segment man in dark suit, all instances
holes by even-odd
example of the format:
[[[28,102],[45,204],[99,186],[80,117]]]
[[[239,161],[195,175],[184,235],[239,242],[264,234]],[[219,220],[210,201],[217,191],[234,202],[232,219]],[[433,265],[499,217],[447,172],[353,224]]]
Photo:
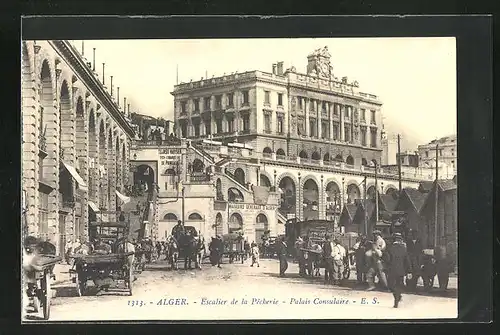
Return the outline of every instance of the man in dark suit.
[[[286,258],[287,254],[287,246],[285,241],[285,237],[282,237],[279,242],[278,245],[278,255],[280,263],[280,277],[284,277],[286,271],[288,267],[288,263]]]
[[[388,249],[387,253],[389,285],[394,297],[394,308],[398,308],[399,302],[401,301],[403,288],[404,286],[403,282],[405,275],[410,272],[410,261],[408,255],[406,246],[400,233],[394,233],[394,241]]]
[[[417,282],[419,277],[422,276],[423,258],[423,245],[420,238],[418,237],[418,233],[414,230],[409,230],[408,238],[406,242],[408,255],[409,256],[412,278],[407,280],[406,285],[410,291],[416,291]]]

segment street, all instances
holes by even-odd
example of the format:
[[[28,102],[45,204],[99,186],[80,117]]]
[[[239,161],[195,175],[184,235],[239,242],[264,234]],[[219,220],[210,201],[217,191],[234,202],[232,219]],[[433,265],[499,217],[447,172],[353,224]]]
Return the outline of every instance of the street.
[[[394,309],[392,293],[374,291],[368,292],[350,287],[324,286],[322,278],[299,278],[297,264],[290,263],[286,278],[278,278],[279,261],[272,259],[262,259],[259,267],[250,267],[250,260],[242,264],[223,264],[221,269],[206,264],[202,264],[202,270],[185,270],[171,271],[165,262],[161,261],[148,265],[145,271],[137,275],[133,288],[133,296],[129,296],[125,290],[112,290],[97,297],[91,292],[89,296],[77,297],[74,283],[67,281],[54,285],[55,297],[52,301],[51,316],[50,321],[119,320],[220,320],[243,319],[356,319],[453,318],[457,316],[456,278],[450,278],[450,289],[446,297],[420,294],[404,294],[400,308]],[[351,272],[351,279],[356,275]]]

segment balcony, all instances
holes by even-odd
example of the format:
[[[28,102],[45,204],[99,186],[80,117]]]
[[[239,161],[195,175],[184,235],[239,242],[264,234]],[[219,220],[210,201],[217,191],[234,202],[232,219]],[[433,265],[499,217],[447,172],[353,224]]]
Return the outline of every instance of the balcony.
[[[44,135],[40,134],[39,137],[39,157],[43,159],[44,158],[48,155],[47,150],[46,138]]]
[[[249,107],[250,105],[249,101],[246,101],[242,103],[242,107]]]

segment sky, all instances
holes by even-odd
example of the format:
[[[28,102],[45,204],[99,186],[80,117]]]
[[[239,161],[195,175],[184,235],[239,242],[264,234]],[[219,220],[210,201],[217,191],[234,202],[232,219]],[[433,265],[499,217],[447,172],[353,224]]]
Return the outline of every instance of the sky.
[[[226,74],[256,70],[271,72],[273,63],[283,60],[285,69],[293,65],[299,73],[306,73],[307,55],[316,49],[328,46],[335,77],[340,78],[346,76],[352,81],[359,81],[359,91],[378,95],[383,103],[382,110],[386,130],[390,138],[399,132],[402,136],[402,150],[415,150],[417,145],[427,143],[434,139],[456,133],[456,47],[455,38],[299,38],[277,39],[203,39],[179,40],[84,40],[84,55],[91,63],[93,48],[96,48],[95,53],[96,72],[102,77],[102,63],[105,63],[106,86],[110,87],[110,76],[113,75],[113,87],[120,87],[120,105],[126,95],[131,111],[173,120],[173,97],[170,93],[177,81],[182,82],[197,81],[208,74],[209,78]],[[82,41],[72,41],[78,50],[82,51]]]

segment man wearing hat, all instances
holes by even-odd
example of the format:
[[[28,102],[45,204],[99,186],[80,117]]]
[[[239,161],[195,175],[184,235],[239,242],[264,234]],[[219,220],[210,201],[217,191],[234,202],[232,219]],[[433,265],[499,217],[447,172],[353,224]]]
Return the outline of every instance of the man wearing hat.
[[[282,237],[278,245],[278,255],[280,263],[280,277],[284,277],[286,271],[288,267],[288,263],[286,258],[287,254],[287,246],[285,241],[285,237]]]
[[[333,257],[334,245],[331,239],[331,235],[326,235],[325,238],[325,242],[323,248],[323,254],[325,269],[325,284],[327,284],[333,282],[334,278],[333,267]]]
[[[343,278],[344,266],[344,259],[346,256],[346,249],[342,246],[338,237],[335,237],[333,241],[332,257],[333,263],[333,280],[335,285],[340,285]]]
[[[407,279],[406,284],[409,290],[416,291],[418,279],[422,274],[423,260],[423,245],[421,240],[418,236],[417,231],[411,229],[408,233],[408,237],[406,241],[408,256],[409,256],[411,269],[412,277]]]
[[[394,241],[387,250],[388,276],[388,281],[389,287],[393,294],[394,298],[394,308],[398,308],[399,302],[401,301],[404,285],[403,281],[406,274],[410,277],[410,262],[407,251],[406,246],[400,233],[393,233]]]

